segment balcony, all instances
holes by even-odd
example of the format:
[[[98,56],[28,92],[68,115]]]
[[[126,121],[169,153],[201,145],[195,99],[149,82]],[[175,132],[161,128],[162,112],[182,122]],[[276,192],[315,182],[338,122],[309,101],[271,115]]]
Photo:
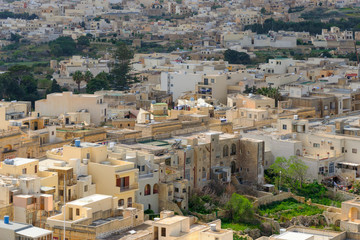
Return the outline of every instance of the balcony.
[[[146,174],[141,174],[137,177],[140,179],[149,178],[153,178],[154,174],[153,173],[150,173]]]
[[[124,192],[129,191],[138,190],[138,183],[136,183],[134,184],[122,187],[120,187],[120,192]]]

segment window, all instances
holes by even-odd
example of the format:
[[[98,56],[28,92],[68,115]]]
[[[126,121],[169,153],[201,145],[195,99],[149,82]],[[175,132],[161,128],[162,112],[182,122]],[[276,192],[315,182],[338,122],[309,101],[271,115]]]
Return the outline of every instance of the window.
[[[166,228],[163,228],[162,226],[161,231],[161,235],[162,237],[166,237]]]
[[[231,146],[231,155],[236,155],[236,144],[233,143]]]
[[[22,170],[22,174],[26,174],[27,173],[27,169],[25,168],[23,169]]]
[[[142,166],[141,167],[141,171],[145,171],[145,165],[144,165]]]
[[[144,195],[146,196],[151,194],[151,187],[148,183],[145,187],[144,191]]]
[[[214,83],[216,81],[213,79],[211,79],[211,83]]]
[[[175,192],[179,193],[177,192],[179,192],[179,188],[176,188],[175,186]]]
[[[329,173],[334,173],[334,164],[332,161],[329,165]]]
[[[129,197],[127,201],[128,203],[128,207],[132,207],[132,197]]]
[[[52,131],[52,135],[54,135],[54,131]]]
[[[117,177],[116,180],[116,186],[122,188],[128,188],[129,186],[129,176],[125,177],[121,177],[123,178]]]
[[[153,189],[153,194],[157,194],[158,192],[158,184],[154,184]]]
[[[123,206],[124,204],[124,199],[120,199],[119,201],[118,199],[118,206]]]
[[[224,145],[223,150],[223,157],[227,157],[229,154],[229,147],[226,145]]]
[[[90,159],[90,153],[87,153],[87,159]]]
[[[186,159],[186,164],[190,164],[191,163],[191,159],[192,158],[188,157]]]
[[[318,143],[313,143],[313,147],[318,148],[320,147],[320,144]]]
[[[332,146],[331,145],[330,150],[334,150],[334,146]]]
[[[184,193],[186,193],[186,189],[185,188],[181,191]]]
[[[353,148],[352,151],[352,153],[356,154],[357,153],[357,149],[355,148]]]
[[[84,192],[87,192],[88,190],[88,185],[85,185],[84,188]]]
[[[80,216],[80,209],[78,207],[76,210],[76,216]]]
[[[34,172],[37,173],[38,171],[38,166],[36,164],[35,167]]]
[[[206,170],[203,166],[202,171],[202,178],[204,179],[208,178],[206,176]]]
[[[282,128],[283,130],[287,130],[287,125],[283,124]]]

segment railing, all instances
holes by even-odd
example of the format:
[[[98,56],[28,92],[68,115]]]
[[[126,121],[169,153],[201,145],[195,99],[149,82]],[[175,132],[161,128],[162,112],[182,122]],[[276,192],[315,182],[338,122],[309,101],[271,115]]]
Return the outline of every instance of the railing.
[[[138,188],[138,183],[136,183],[128,186],[120,187],[120,192],[123,192],[133,190],[137,190]]]
[[[155,175],[153,173],[149,173],[147,174],[139,174],[139,179],[147,178],[151,178]]]

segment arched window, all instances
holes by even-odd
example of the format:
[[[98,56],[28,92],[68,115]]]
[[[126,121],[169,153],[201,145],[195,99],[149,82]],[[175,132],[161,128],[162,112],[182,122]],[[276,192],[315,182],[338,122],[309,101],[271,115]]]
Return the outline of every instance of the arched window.
[[[158,184],[154,184],[153,189],[153,194],[157,194],[158,192]]]
[[[151,194],[151,187],[148,183],[145,187],[144,191],[144,195],[146,196]]]
[[[132,207],[132,197],[129,197],[127,203],[128,203],[128,207]]]
[[[123,206],[124,204],[124,199],[120,199],[119,201],[118,199],[118,206]]]
[[[225,157],[229,155],[229,147],[226,145],[224,145],[223,150],[223,157]]]
[[[233,143],[231,146],[231,155],[236,155],[236,144]]]

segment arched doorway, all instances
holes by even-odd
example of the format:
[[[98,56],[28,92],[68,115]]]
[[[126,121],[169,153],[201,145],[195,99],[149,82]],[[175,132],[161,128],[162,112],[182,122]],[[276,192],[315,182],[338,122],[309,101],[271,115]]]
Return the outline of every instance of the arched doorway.
[[[358,220],[359,216],[359,212],[357,208],[353,207],[352,207],[349,212],[349,217],[350,221],[354,222],[354,221]]]

